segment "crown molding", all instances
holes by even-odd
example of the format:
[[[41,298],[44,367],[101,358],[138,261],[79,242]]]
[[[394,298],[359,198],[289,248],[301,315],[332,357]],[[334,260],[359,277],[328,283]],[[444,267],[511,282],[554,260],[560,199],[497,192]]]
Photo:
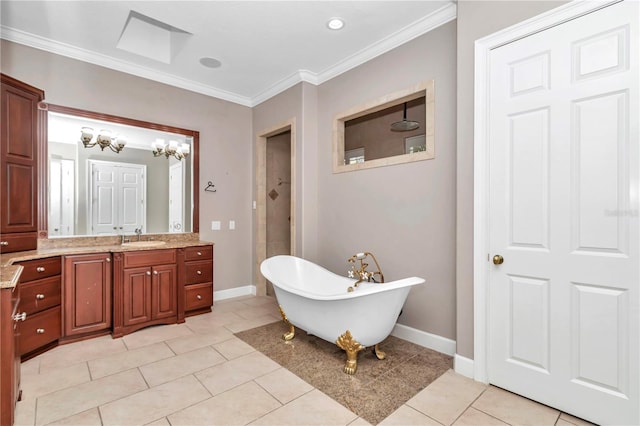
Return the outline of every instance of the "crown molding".
[[[122,72],[231,102],[245,106],[253,107],[301,82],[307,82],[314,85],[319,85],[438,27],[456,19],[457,9],[455,2],[451,2],[432,13],[394,33],[378,42],[371,45],[319,73],[315,73],[307,70],[299,70],[284,78],[252,97],[243,96],[207,85],[148,68],[67,44],[48,39],[5,26],[0,26],[0,38],[41,50]]]

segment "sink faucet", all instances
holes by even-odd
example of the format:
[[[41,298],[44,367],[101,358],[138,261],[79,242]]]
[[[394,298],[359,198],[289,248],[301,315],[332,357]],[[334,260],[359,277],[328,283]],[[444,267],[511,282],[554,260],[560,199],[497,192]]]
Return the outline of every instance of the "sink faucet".
[[[352,264],[351,268],[348,272],[348,276],[351,278],[358,278],[357,282],[352,286],[347,289],[350,293],[361,284],[360,283],[365,281],[370,282],[372,281],[377,282],[384,283],[384,276],[374,255],[369,252],[364,252],[362,253],[358,253],[350,257],[347,261]],[[370,265],[364,261],[367,257],[371,257],[376,265],[377,271],[370,272],[365,269]],[[359,269],[356,269],[356,261],[360,261]],[[379,277],[379,281],[374,280],[376,275]]]
[[[141,227],[139,228],[137,228],[133,231],[136,233],[137,237],[137,241],[140,241],[142,231]]]

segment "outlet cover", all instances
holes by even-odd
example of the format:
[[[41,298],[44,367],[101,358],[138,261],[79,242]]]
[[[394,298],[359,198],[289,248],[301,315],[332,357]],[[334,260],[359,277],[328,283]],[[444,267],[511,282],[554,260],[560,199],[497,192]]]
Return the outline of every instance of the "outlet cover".
[[[220,230],[221,228],[221,222],[219,221],[212,221],[211,224],[211,229],[214,230]]]

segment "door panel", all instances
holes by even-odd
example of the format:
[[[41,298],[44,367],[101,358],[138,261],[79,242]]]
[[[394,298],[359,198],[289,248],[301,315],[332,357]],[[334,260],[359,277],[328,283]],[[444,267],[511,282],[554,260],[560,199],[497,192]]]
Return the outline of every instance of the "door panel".
[[[639,389],[640,337],[640,242],[639,209],[640,171],[639,2],[623,1],[495,49],[490,53],[489,158],[490,202],[489,237],[491,254],[502,254],[505,263],[492,265],[489,275],[488,304],[488,376],[491,383],[600,424],[640,424]]]
[[[151,298],[151,275],[150,268],[146,267],[125,269],[123,275],[123,322],[124,326],[133,325],[150,321],[152,319]]]
[[[176,265],[165,265],[153,267],[153,288],[152,293],[154,297],[153,310],[153,318],[156,319],[171,317],[177,315],[177,294]]]

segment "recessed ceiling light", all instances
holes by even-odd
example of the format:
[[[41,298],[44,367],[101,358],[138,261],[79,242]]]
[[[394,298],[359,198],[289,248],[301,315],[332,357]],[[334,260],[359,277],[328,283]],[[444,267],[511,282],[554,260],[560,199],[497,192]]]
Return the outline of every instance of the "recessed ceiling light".
[[[332,30],[339,30],[343,28],[344,26],[344,22],[341,18],[335,17],[330,19],[327,23],[327,27]]]
[[[210,68],[218,68],[222,65],[220,61],[214,58],[208,57],[203,57],[198,61],[204,66]]]

